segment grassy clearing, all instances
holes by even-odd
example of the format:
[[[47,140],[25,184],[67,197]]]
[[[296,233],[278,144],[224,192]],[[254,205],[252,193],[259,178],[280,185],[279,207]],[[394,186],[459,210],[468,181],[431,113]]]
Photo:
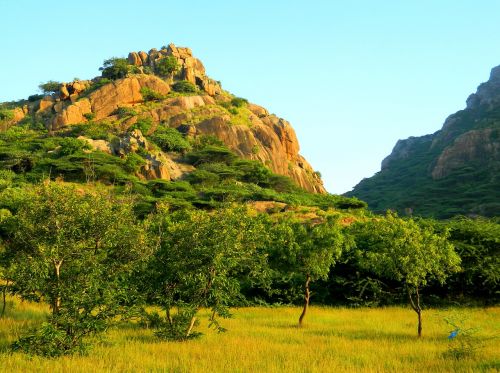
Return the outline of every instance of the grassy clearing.
[[[448,346],[447,336],[450,328],[442,320],[454,310],[425,310],[423,336],[419,341],[416,337],[416,318],[411,310],[399,307],[379,309],[353,309],[312,307],[301,330],[295,326],[301,309],[292,307],[268,308],[243,308],[234,311],[234,318],[223,321],[229,332],[218,335],[202,326],[205,335],[201,339],[184,342],[160,342],[155,339],[151,330],[144,330],[133,324],[122,325],[111,330],[102,341],[97,344],[88,356],[74,356],[55,359],[46,359],[6,353],[7,345],[26,327],[40,322],[48,310],[45,306],[14,301],[14,307],[10,306],[5,319],[0,319],[0,372],[137,372],[141,371],[154,372],[350,372],[354,371],[371,372],[471,372],[500,370],[500,353],[496,344],[499,340],[488,340],[483,348],[472,358],[457,360],[445,356]],[[498,334],[500,327],[500,307],[493,308],[460,310],[470,316],[469,323],[480,328],[476,338],[483,340]]]

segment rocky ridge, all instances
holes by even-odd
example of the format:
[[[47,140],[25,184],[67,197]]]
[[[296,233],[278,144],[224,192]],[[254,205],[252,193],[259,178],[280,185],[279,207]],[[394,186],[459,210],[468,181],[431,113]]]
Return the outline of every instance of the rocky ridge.
[[[139,120],[150,119],[154,125],[147,134],[134,133],[136,142],[142,135],[151,135],[160,123],[176,129],[188,136],[214,135],[241,157],[262,162],[277,174],[288,176],[304,189],[311,192],[326,193],[319,175],[299,153],[299,144],[294,130],[287,121],[269,113],[265,108],[248,102],[237,110],[228,110],[228,105],[234,96],[223,90],[219,83],[207,76],[202,62],[193,56],[190,49],[169,45],[158,50],[132,52],[128,54],[128,63],[136,68],[136,72],[118,80],[107,81],[99,77],[92,80],[79,80],[61,84],[58,91],[28,104],[17,110],[15,123],[28,114],[42,120],[50,132],[62,131],[74,125],[85,123],[117,123],[123,129],[129,128]],[[159,178],[173,181],[190,171],[175,158],[162,152],[150,156],[140,173],[147,178]],[[160,59],[171,57],[176,59],[179,69],[169,77],[160,77],[153,74]],[[102,140],[84,139],[95,149],[119,156],[121,150]],[[186,80],[196,86],[196,93],[179,95],[172,91],[173,83]],[[160,95],[161,99],[150,102],[144,95],[145,90]],[[118,112],[124,108],[129,109],[132,115],[121,118]],[[122,143],[128,140],[123,138]]]

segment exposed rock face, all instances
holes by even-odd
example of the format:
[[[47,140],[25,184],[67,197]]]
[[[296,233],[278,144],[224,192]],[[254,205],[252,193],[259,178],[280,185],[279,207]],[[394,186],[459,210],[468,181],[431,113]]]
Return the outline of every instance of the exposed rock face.
[[[177,79],[183,79],[197,85],[211,96],[215,96],[223,92],[219,83],[209,78],[206,74],[204,64],[198,59],[193,57],[191,49],[188,48],[178,47],[171,43],[167,47],[160,50],[152,49],[148,53],[144,52],[130,52],[128,56],[129,63],[138,67],[145,66],[149,66],[154,70],[157,63],[162,59],[171,56],[177,59],[180,69],[175,77]]]
[[[153,134],[159,123],[167,124],[189,136],[214,135],[241,157],[261,161],[276,173],[291,177],[299,186],[311,192],[326,193],[321,180],[303,157],[299,155],[299,147],[295,132],[287,121],[269,113],[264,107],[249,103],[238,109],[240,122],[235,122],[234,107],[230,110],[232,96],[222,90],[219,83],[209,78],[201,61],[194,57],[190,49],[169,45],[159,50],[153,48],[147,53],[142,51],[129,53],[127,61],[145,73],[147,67],[153,71],[161,59],[172,57],[176,59],[180,68],[172,77],[161,78],[151,74],[134,74],[106,84],[85,95],[85,90],[92,84],[98,82],[99,78],[89,81],[77,81],[62,84],[58,92],[39,101],[36,108],[39,117],[48,122],[48,127],[52,132],[74,124],[84,123],[90,120],[97,123],[104,121],[111,123],[119,121],[121,128],[128,128],[141,119],[150,118],[153,124],[146,135]],[[137,175],[147,179],[156,178],[171,180],[193,170],[174,157],[154,150],[140,131],[135,130],[121,139],[119,147],[114,149],[107,141],[82,138],[96,150],[123,157],[142,148],[149,149],[150,153],[146,158],[146,164]],[[146,106],[141,90],[147,88],[163,96],[171,93],[171,83],[185,79],[198,86],[201,95],[185,95],[160,99]],[[121,119],[117,113],[117,108],[133,108],[135,114]]]
[[[164,80],[152,75],[139,75],[122,79],[105,85],[99,89],[91,93],[88,98],[84,98],[62,109],[53,119],[51,129],[55,130],[67,125],[81,123],[87,121],[85,114],[94,114],[94,120],[101,120],[111,115],[119,107],[143,102],[143,97],[140,91],[145,87],[161,94],[166,94],[170,92],[170,87]]]
[[[463,134],[456,139],[453,144],[445,148],[443,152],[440,154],[436,164],[432,171],[432,178],[439,179],[448,176],[453,170],[464,166],[473,162],[478,162],[487,163],[496,161],[500,161],[500,140],[493,129],[490,128],[482,130],[472,130]]]
[[[390,208],[402,211],[411,209],[417,213],[443,217],[448,217],[454,214],[482,214],[490,216],[500,215],[500,155],[500,66],[493,68],[489,80],[478,87],[477,92],[468,97],[467,108],[449,116],[441,129],[433,134],[398,141],[391,154],[383,160],[381,171],[372,177],[361,181],[348,196],[355,196],[366,201],[375,211],[383,211]]]

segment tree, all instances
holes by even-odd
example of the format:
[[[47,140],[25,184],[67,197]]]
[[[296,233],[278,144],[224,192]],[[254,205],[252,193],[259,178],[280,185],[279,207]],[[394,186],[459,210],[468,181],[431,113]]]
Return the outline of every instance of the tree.
[[[95,190],[59,183],[48,182],[26,191],[26,198],[12,218],[12,229],[7,246],[12,268],[11,275],[18,294],[25,299],[48,301],[52,311],[47,323],[43,324],[41,328],[14,343],[13,349],[44,355],[54,356],[80,350],[85,347],[84,338],[106,330],[113,317],[119,314],[130,299],[130,293],[123,284],[136,261],[140,259],[146,246],[142,229],[134,218],[131,201],[113,198],[104,188]]]
[[[330,217],[321,222],[307,221],[299,221],[287,215],[279,219],[270,230],[270,265],[277,277],[289,276],[291,280],[299,280],[304,286],[304,303],[303,310],[299,318],[299,326],[301,326],[308,309],[311,296],[310,286],[313,281],[327,278],[331,267],[335,264],[341,254],[344,240],[340,227],[334,218]]]
[[[422,311],[420,290],[425,287],[430,279],[434,279],[443,284],[450,273],[457,272],[460,268],[460,257],[455,253],[453,245],[448,242],[448,232],[444,231],[439,235],[435,234],[431,226],[420,226],[412,219],[405,220],[398,218],[396,214],[388,212],[385,218],[379,217],[366,221],[353,224],[352,231],[355,241],[355,245],[358,251],[360,266],[370,270],[379,275],[403,283],[406,289],[411,307],[417,313],[418,323],[418,337],[422,335]]]
[[[172,87],[175,92],[184,93],[195,93],[198,91],[197,90],[196,86],[192,83],[186,80],[182,80],[175,83],[174,83]]]
[[[500,279],[500,225],[492,219],[477,218],[473,219],[462,217],[458,217],[453,220],[441,223],[450,230],[450,236],[449,240],[455,245],[457,253],[461,256],[462,264],[464,270],[451,278],[450,285],[460,292],[460,295],[474,296],[476,297],[480,296],[493,304],[497,303],[500,293],[499,289]]]
[[[51,93],[53,93],[59,91],[60,87],[61,87],[62,83],[55,81],[49,80],[51,81],[45,82],[47,83],[42,83],[39,85],[39,89],[46,94]]]
[[[169,77],[170,76],[179,70],[180,66],[177,60],[174,56],[168,56],[164,58],[163,58],[156,62],[155,68],[157,73],[161,76],[165,77]]]
[[[165,310],[165,321],[156,333],[161,338],[180,340],[195,337],[200,334],[193,331],[197,321],[197,312],[202,307],[211,308],[210,325],[219,331],[224,331],[217,321],[217,317],[230,317],[229,306],[237,301],[240,296],[240,287],[238,279],[242,276],[259,277],[265,267],[265,258],[261,250],[263,240],[259,238],[263,231],[260,218],[250,216],[244,208],[227,207],[213,212],[207,212],[199,210],[170,213],[167,209],[161,208],[157,215],[153,233],[157,238],[157,248],[145,272],[148,279],[150,297]],[[171,313],[173,308],[177,309],[176,314]]]
[[[102,67],[98,70],[102,71],[102,77],[108,79],[115,80],[120,79],[126,77],[128,73],[132,72],[133,66],[129,64],[127,59],[114,57],[104,61]]]

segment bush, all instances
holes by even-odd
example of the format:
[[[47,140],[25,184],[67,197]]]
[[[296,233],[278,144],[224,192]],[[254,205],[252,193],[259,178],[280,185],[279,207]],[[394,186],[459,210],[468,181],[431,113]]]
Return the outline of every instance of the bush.
[[[248,100],[244,98],[238,97],[236,97],[231,100],[231,105],[235,107],[242,107],[248,104]]]
[[[45,83],[41,83],[39,86],[40,90],[45,93],[51,93],[59,91],[60,88],[62,84],[60,82],[54,81],[53,82],[52,80]]]
[[[129,131],[136,129],[140,130],[143,135],[147,134],[153,124],[151,118],[141,118],[133,125],[129,128]]]
[[[67,138],[61,138],[58,142],[60,147],[58,151],[59,154],[64,156],[73,154],[79,151],[85,150],[87,149],[91,149],[91,147],[87,142],[73,138],[69,137]]]
[[[186,80],[176,82],[172,87],[175,92],[182,93],[196,93],[197,89],[195,85],[190,82]]]
[[[151,136],[151,140],[159,146],[163,151],[167,151],[182,152],[190,150],[191,146],[189,142],[185,139],[181,133],[175,129],[167,127],[161,127]]]
[[[135,173],[139,171],[142,166],[146,164],[145,160],[139,155],[135,153],[130,153],[126,156],[125,160],[124,169],[128,172]]]
[[[156,64],[155,69],[156,67],[156,72],[161,76],[167,77],[168,76],[178,71],[180,67],[176,58],[172,56],[168,56],[159,60]]]
[[[14,116],[14,114],[12,110],[4,109],[0,109],[0,120],[12,120]]]
[[[114,80],[120,79],[126,77],[128,73],[133,72],[132,70],[133,66],[129,64],[127,59],[123,58],[118,58],[114,57],[104,61],[103,66],[98,70],[102,71],[102,77]]]
[[[43,98],[43,95],[35,94],[36,95],[31,95],[28,97],[28,101],[31,102],[33,102],[39,100]]]
[[[88,121],[90,121],[94,119],[95,118],[95,114],[93,113],[87,113],[83,115]]]
[[[140,92],[143,97],[144,101],[148,102],[149,101],[159,101],[165,99],[165,96],[149,88],[145,87],[141,88]]]
[[[115,113],[113,114],[118,115],[119,118],[124,118],[128,117],[135,116],[139,113],[132,108],[130,107],[120,107],[113,112]]]

